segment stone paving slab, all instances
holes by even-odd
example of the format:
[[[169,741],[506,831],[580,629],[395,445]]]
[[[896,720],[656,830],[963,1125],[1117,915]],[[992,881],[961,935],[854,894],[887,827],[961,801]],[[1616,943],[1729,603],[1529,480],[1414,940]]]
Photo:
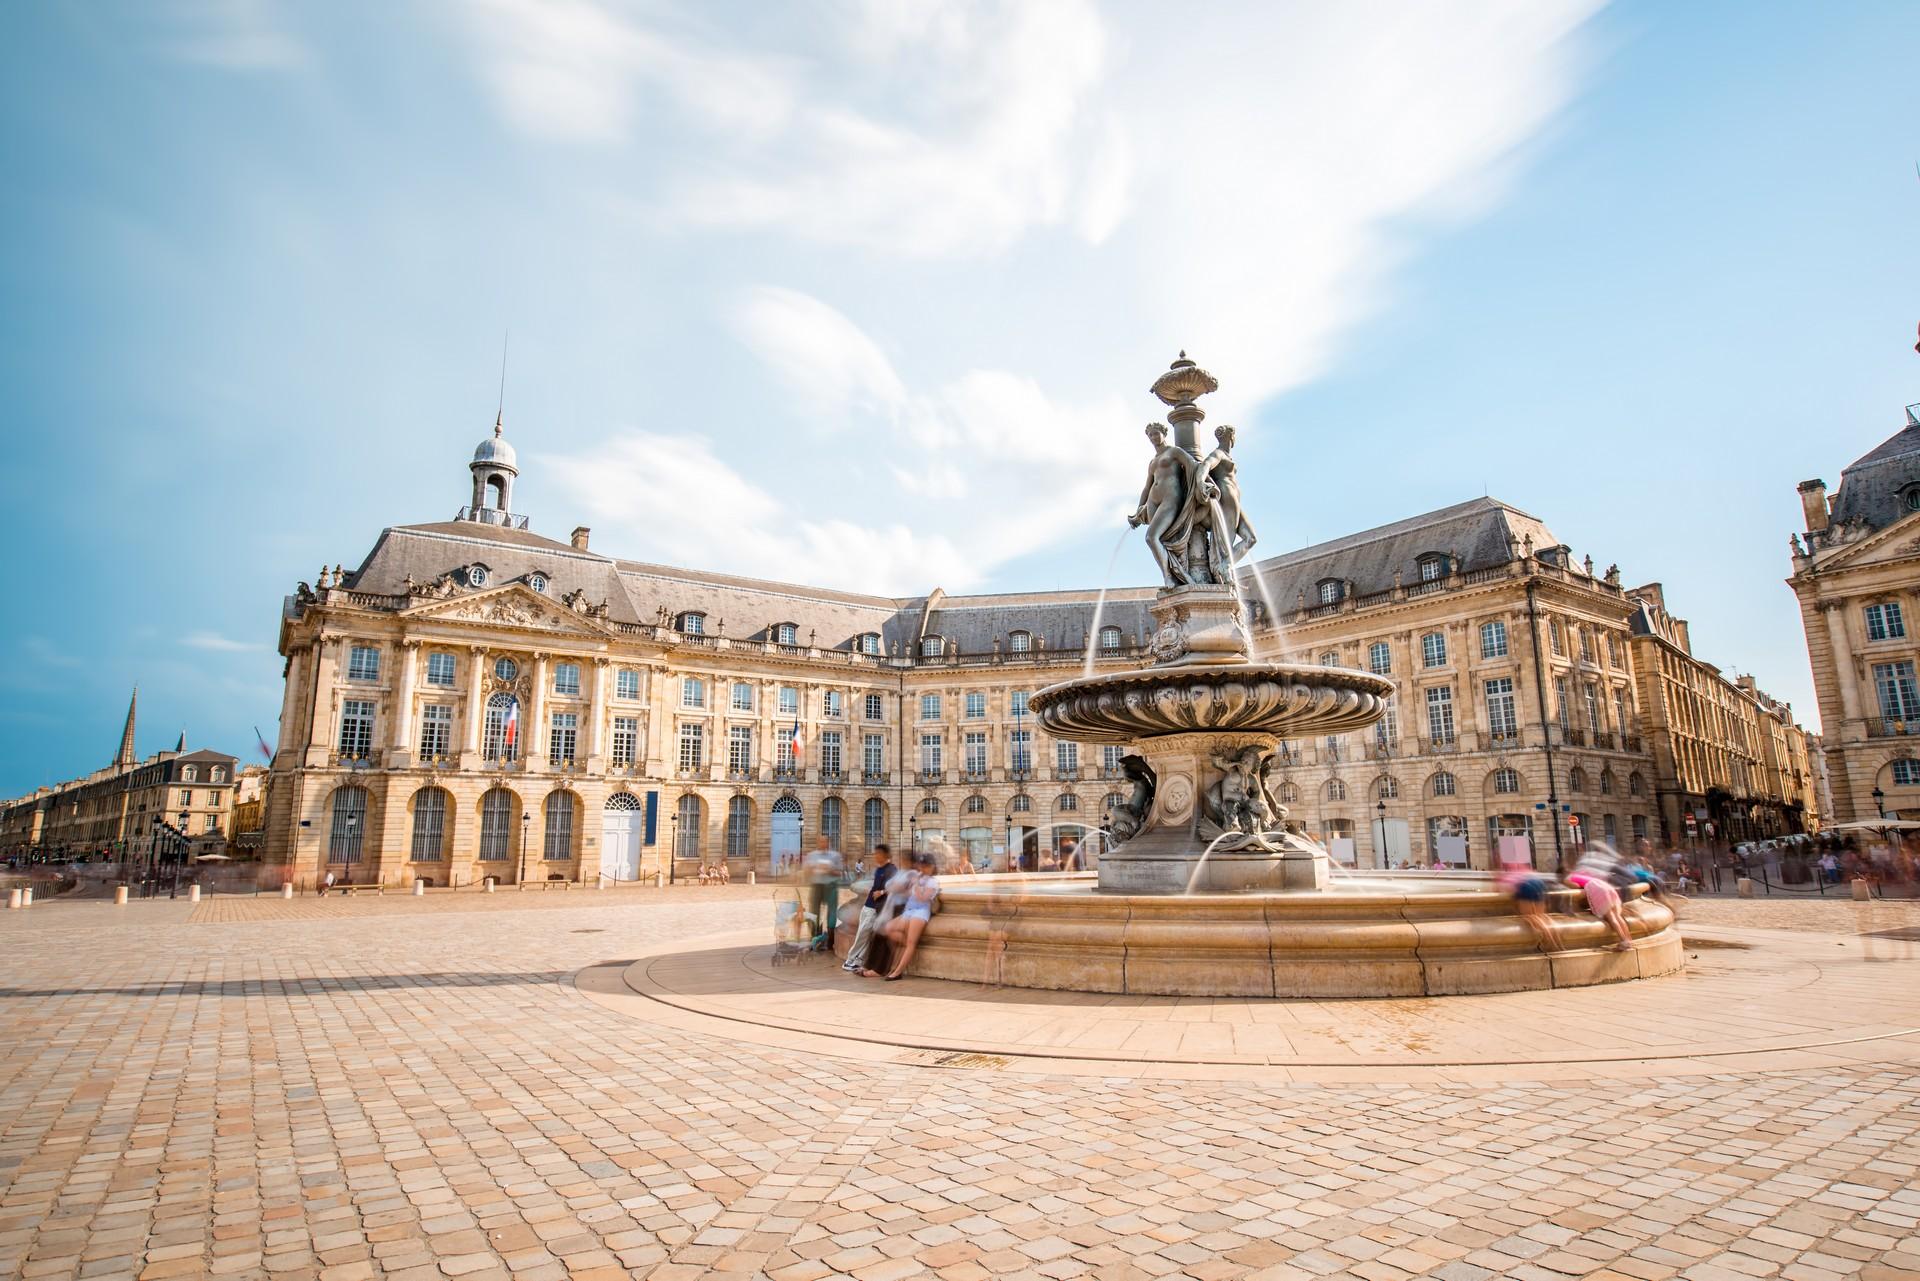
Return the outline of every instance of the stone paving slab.
[[[482,1278],[827,1277],[1535,1278],[1892,1278],[1920,1273],[1920,1077],[1870,1042],[1849,1059],[1682,1077],[1657,1068],[1610,1080],[1529,1067],[1535,1077],[1466,1084],[1164,1078],[1089,1070],[1032,1071],[1007,1056],[882,1063],[692,1030],[602,1007],[575,985],[651,950],[765,926],[767,903],[715,897],[591,904],[574,895],[526,895],[524,910],[385,912],[376,898],[318,918],[195,919],[185,904],[48,904],[0,918],[0,1277]],[[1912,1010],[1916,966],[1881,964],[1890,1011]],[[1288,1011],[1303,1029],[1339,1028],[1342,1004]],[[1783,1016],[1810,1002],[1784,991]]]

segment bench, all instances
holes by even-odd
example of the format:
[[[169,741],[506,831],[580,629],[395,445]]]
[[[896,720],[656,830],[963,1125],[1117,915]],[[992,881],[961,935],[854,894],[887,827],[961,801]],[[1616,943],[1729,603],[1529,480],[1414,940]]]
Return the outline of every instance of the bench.
[[[365,890],[370,891],[383,895],[385,886],[380,883],[347,883],[337,882],[330,887],[320,887],[322,893],[329,891],[342,893],[350,896],[357,891]]]

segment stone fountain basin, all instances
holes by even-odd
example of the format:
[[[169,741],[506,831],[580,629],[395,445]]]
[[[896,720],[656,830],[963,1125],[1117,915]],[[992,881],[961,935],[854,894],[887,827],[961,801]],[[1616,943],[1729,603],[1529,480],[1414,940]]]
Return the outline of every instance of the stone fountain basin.
[[[1636,944],[1630,952],[1613,952],[1613,932],[1586,912],[1580,891],[1555,891],[1548,901],[1564,950],[1546,954],[1487,873],[1375,873],[1323,892],[1165,895],[1102,893],[1089,873],[942,877],[941,906],[924,935],[910,970],[916,976],[978,982],[989,975],[989,956],[1004,943],[999,980],[1014,987],[1150,995],[1346,998],[1470,994],[1582,986],[1674,973],[1683,967],[1682,943],[1671,912],[1632,887],[1624,911]]]
[[[1288,663],[1231,662],[1178,664],[1077,678],[1044,688],[1031,696],[1029,706],[1050,735],[1097,743],[1125,743],[1148,737],[1203,731],[1264,733],[1290,739],[1333,734],[1366,727],[1382,717],[1395,688],[1392,680],[1357,670]]]

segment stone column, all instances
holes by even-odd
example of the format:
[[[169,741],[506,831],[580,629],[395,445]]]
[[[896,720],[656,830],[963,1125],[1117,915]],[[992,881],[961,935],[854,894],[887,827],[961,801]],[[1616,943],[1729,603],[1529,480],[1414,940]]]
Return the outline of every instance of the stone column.
[[[298,743],[300,697],[304,687],[304,681],[311,668],[311,653],[306,650],[296,650],[289,655],[284,682],[283,708],[276,738],[276,760],[281,752],[290,752]]]
[[[585,747],[585,769],[595,775],[602,773],[606,766],[606,724],[608,713],[608,683],[610,679],[611,658],[603,656],[592,659],[592,681]]]
[[[1847,635],[1846,607],[1844,602],[1822,600],[1817,607],[1825,614],[1833,663],[1842,704],[1843,722],[1878,716],[1878,701],[1869,704],[1862,698],[1852,658],[1853,648]],[[1829,732],[1837,742],[1845,738],[1844,730],[1837,725]]]
[[[466,770],[477,768],[480,762],[487,672],[488,651],[482,646],[469,646],[469,684],[463,738],[461,769]]]
[[[546,772],[547,768],[550,732],[547,723],[548,694],[552,676],[551,655],[536,651],[530,713],[531,724],[526,727],[529,732],[522,755],[528,773]]]
[[[305,764],[309,768],[321,768],[327,766],[330,746],[328,734],[333,721],[333,704],[340,637],[323,635],[314,642],[314,680]]]
[[[413,738],[413,703],[420,649],[420,641],[412,638],[404,638],[399,642],[401,659],[398,687],[392,721],[393,729],[389,764],[397,768],[409,768],[413,762],[414,752]]]

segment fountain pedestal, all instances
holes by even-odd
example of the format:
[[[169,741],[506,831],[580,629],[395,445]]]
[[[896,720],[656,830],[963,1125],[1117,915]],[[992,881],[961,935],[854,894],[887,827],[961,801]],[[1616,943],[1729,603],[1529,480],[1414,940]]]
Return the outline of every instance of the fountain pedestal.
[[[1249,653],[1244,608],[1230,585],[1197,584],[1160,590],[1149,609],[1157,627],[1148,648],[1155,664],[1234,663],[1247,661]]]

